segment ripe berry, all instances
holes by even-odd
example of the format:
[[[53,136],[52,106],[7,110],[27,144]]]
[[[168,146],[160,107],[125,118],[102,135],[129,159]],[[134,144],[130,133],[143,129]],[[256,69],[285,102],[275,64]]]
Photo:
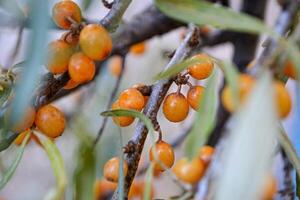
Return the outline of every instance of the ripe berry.
[[[188,73],[194,78],[198,80],[207,79],[205,78],[209,77],[213,70],[214,66],[214,64],[212,60],[208,55],[204,54],[200,54],[193,56],[192,59],[195,58],[201,59],[201,62],[198,63],[188,67]]]
[[[202,99],[205,88],[201,86],[192,86],[194,87],[190,88],[187,94],[187,100],[189,104],[194,110],[198,110],[200,103],[201,99]]]
[[[118,157],[113,157],[109,161],[108,160],[104,166],[103,173],[106,180],[114,182],[118,182],[119,176],[119,168],[120,162]],[[126,176],[128,168],[126,161],[124,161],[123,164],[123,175]]]
[[[30,134],[30,129],[29,129],[25,131],[21,133],[20,133],[14,141],[15,144],[19,146],[20,146],[27,135]],[[27,143],[31,140],[29,139]]]
[[[143,84],[134,84],[132,87],[132,88],[137,89],[140,87],[145,87],[145,85]],[[144,97],[144,104],[146,105],[148,101],[150,96],[147,96],[143,95]]]
[[[124,127],[128,126],[133,123],[134,119],[133,117],[127,117],[124,116],[120,117],[113,117],[113,119],[114,123],[120,126],[120,127]],[[119,105],[119,100],[115,101],[112,105],[112,109],[114,110],[115,109],[121,109],[121,107]]]
[[[209,146],[203,146],[199,151],[198,155],[198,159],[199,157],[203,162],[206,168],[210,163],[214,154],[214,150],[215,151],[213,147]]]
[[[165,99],[163,103],[163,112],[165,116],[169,121],[174,122],[179,122],[185,119],[187,116],[189,112],[189,105],[187,100],[184,95],[183,96],[180,92],[179,94],[175,92],[168,95]]]
[[[67,18],[71,18],[78,23],[80,23],[82,18],[81,13],[81,11],[79,7],[75,2],[68,0],[64,0],[55,4],[52,10],[52,16],[54,21],[57,25],[59,27],[65,29],[69,29],[71,25],[71,23],[69,19]]]
[[[144,53],[146,48],[145,42],[141,42],[139,43],[138,43],[130,47],[130,53],[134,54],[139,55]]]
[[[141,111],[143,108],[145,104],[143,94],[142,96],[141,92],[136,89],[132,88],[128,88],[130,89],[125,90],[120,94],[119,99],[119,103],[120,107],[128,109],[133,109],[139,111]]]
[[[255,83],[255,79],[250,76],[245,74],[241,74],[238,79],[238,102],[242,104],[247,100],[248,95],[253,87]],[[235,103],[233,99],[233,96],[229,87],[227,85],[223,90],[221,96],[222,103],[226,109],[230,112],[232,112],[236,110],[237,109]]]
[[[68,90],[69,90],[77,87],[79,84],[71,79],[67,82],[67,84],[62,88]]]
[[[273,177],[275,176],[268,176],[266,180],[265,181],[264,189],[263,191],[262,200],[269,200],[273,199],[275,195],[277,192],[277,182],[275,178]]]
[[[71,57],[73,53],[73,48],[63,40],[57,40],[52,42],[48,45],[47,60],[47,68],[51,73],[56,74],[60,74],[66,72],[68,69],[68,64]]]
[[[118,56],[113,56],[109,61],[108,68],[111,74],[116,77],[119,77],[121,73],[122,67],[122,57]]]
[[[187,158],[183,158],[176,163],[175,164],[173,168],[173,171],[177,178],[182,181],[190,184],[194,184],[198,182],[199,182],[203,175],[205,170],[205,167],[203,161],[197,158],[195,158],[190,161],[189,162]]]
[[[11,126],[10,130],[16,133],[20,133],[25,131],[30,128],[33,124],[35,120],[36,115],[36,111],[35,111],[34,107],[30,106],[28,106],[25,110],[24,116],[16,122],[14,122]],[[8,115],[10,115],[10,111],[7,112],[9,112]]]
[[[109,34],[106,30],[105,28],[98,24],[91,24],[84,27],[80,34],[79,43],[81,48],[84,53],[92,59],[101,61],[105,59],[110,53],[112,49],[112,42],[111,38]]]
[[[69,66],[68,67],[70,76],[73,81],[79,83],[79,84],[83,83],[88,82],[94,78],[95,72],[95,66],[94,61],[84,54],[80,52],[76,53],[70,58]]]
[[[145,183],[144,181],[138,181],[134,180],[131,186],[128,194],[128,198],[129,200],[138,199],[143,199],[144,195]],[[151,185],[151,189],[150,194],[151,198],[149,199],[155,199],[153,198],[154,196],[154,189],[152,183]]]
[[[174,152],[172,146],[167,143],[163,141],[159,141],[155,144],[155,148],[156,152],[154,150],[153,147],[151,148],[149,153],[150,161],[154,162],[154,170],[164,171],[164,167],[160,165],[160,163],[161,162],[166,168],[171,168],[174,163]],[[158,163],[155,159],[155,153],[156,153],[156,157],[159,161]]]
[[[65,126],[65,119],[64,115],[60,110],[55,107],[51,105],[47,105],[42,107],[38,110],[35,122],[36,125],[42,133],[51,138],[55,138],[59,136],[63,133]]]
[[[104,179],[100,179],[102,180],[96,180],[95,184],[94,185],[94,195],[96,200],[101,199],[107,199],[109,195],[110,195],[114,192],[117,187],[117,183],[111,182]]]
[[[275,96],[277,105],[278,113],[280,118],[283,118],[287,117],[291,110],[292,106],[292,101],[290,96],[289,93],[285,87],[285,86],[282,82],[278,81],[275,81],[274,84],[275,92]]]

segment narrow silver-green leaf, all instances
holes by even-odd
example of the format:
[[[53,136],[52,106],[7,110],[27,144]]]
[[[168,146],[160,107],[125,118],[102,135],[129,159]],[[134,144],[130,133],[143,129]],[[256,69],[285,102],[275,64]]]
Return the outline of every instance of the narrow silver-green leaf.
[[[11,178],[13,175],[17,167],[20,162],[24,152],[25,147],[30,137],[30,134],[27,134],[18,150],[18,152],[14,161],[13,162],[5,172],[2,177],[1,181],[0,182],[0,190],[4,187]]]
[[[190,22],[194,23],[198,25],[210,25],[221,29],[225,29],[243,32],[254,33],[268,33],[272,35],[273,33],[263,22],[258,19],[248,15],[241,13],[239,13],[229,8],[218,5],[201,0],[155,0],[156,4],[159,9],[168,16],[181,21],[186,22]]]
[[[185,150],[186,156],[190,158],[194,157],[197,153],[200,147],[206,142],[209,135],[211,131],[214,126],[215,122],[217,106],[217,82],[218,82],[216,69],[214,71],[210,78],[209,78],[207,86],[204,92],[203,98],[201,100],[199,108],[196,114],[192,130],[188,136],[186,141]]]
[[[123,200],[124,198],[124,170],[123,166],[125,161],[124,160],[123,147],[122,149],[123,144],[123,140],[122,133],[120,127],[119,128],[119,137],[120,141],[119,148],[120,146],[119,153],[119,161],[120,159],[119,168],[119,172],[118,189],[118,198],[119,200]]]
[[[48,200],[57,200],[64,199],[66,186],[67,184],[67,178],[63,159],[58,149],[54,143],[48,138],[41,135],[42,134],[37,134],[49,158],[53,172],[56,178],[56,183],[57,181],[56,187],[51,190],[50,191],[46,196],[45,199]]]
[[[151,188],[153,176],[153,164],[152,162],[147,170],[145,177],[145,182],[143,200],[150,200],[151,198]]]

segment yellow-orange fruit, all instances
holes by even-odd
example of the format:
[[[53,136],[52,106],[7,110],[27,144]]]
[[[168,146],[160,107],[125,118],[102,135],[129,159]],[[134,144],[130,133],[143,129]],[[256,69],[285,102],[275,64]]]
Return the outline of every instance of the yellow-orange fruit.
[[[285,66],[284,69],[284,74],[290,78],[295,79],[297,79],[297,73],[296,69],[294,65],[291,61],[287,61]]]
[[[113,56],[109,61],[108,68],[111,74],[116,77],[119,77],[121,73],[122,69],[122,57],[120,56]]]
[[[165,116],[169,121],[174,122],[179,122],[185,119],[187,116],[189,112],[189,105],[187,100],[184,95],[183,96],[180,92],[179,94],[175,92],[168,95],[165,99],[163,103],[163,112]]]
[[[195,158],[190,161],[189,162],[187,158],[183,158],[176,163],[175,164],[173,168],[173,171],[177,178],[182,181],[191,184],[195,184],[200,181],[200,180],[204,174],[205,168],[203,161],[198,158]]]
[[[68,90],[69,90],[77,87],[79,84],[71,79],[67,82],[67,84],[62,88]]]
[[[143,108],[145,104],[143,94],[142,96],[141,92],[136,89],[132,88],[128,88],[130,89],[125,90],[120,94],[119,99],[119,103],[120,107],[128,109],[133,109],[139,111],[141,111]]]
[[[269,175],[265,182],[262,198],[262,200],[270,200],[274,199],[275,194],[276,196],[277,190],[277,182],[275,178],[276,177],[270,176]]]
[[[19,146],[20,146],[27,135],[30,134],[30,129],[29,129],[25,131],[21,133],[20,133],[14,141],[15,144]],[[27,143],[31,140],[29,139]]]
[[[246,101],[249,94],[255,83],[255,79],[250,76],[245,74],[241,74],[238,79],[238,101],[241,105],[242,104]],[[229,87],[230,86],[225,86],[225,87],[222,92],[221,96],[221,100],[223,105],[229,112],[233,112],[237,109],[235,103],[234,105],[234,101],[232,93]]]
[[[74,2],[70,0],[63,0],[55,4],[52,10],[52,15],[53,19],[57,26],[63,29],[69,29],[72,23],[71,22],[68,18],[70,18],[78,23],[80,23],[82,19],[81,12],[81,11],[78,5]]]
[[[214,150],[215,151],[213,147],[207,145],[202,147],[201,147],[198,154],[198,158],[200,158],[203,162],[206,168],[210,163],[214,154]]]
[[[142,84],[135,84],[131,87],[137,89],[140,87],[144,87],[146,85]],[[147,96],[143,95],[144,97],[144,105],[146,105],[148,101],[150,96]]]
[[[120,127],[124,127],[128,126],[133,123],[134,119],[133,117],[127,117],[124,116],[120,117],[113,117],[113,119],[114,123],[120,126]],[[115,101],[112,105],[112,109],[114,110],[115,109],[121,109],[120,105],[119,104],[119,100]]]
[[[33,124],[35,120],[36,114],[35,108],[31,106],[28,106],[25,110],[24,116],[16,122],[14,122],[11,126],[10,130],[16,133],[20,133],[25,131],[30,128]],[[10,112],[9,110],[8,112]],[[10,113],[9,114],[10,116]]]
[[[138,55],[143,54],[145,52],[146,46],[145,42],[141,42],[139,43],[138,43],[130,47],[130,53]]]
[[[51,138],[55,138],[61,135],[63,132],[65,128],[65,119],[64,115],[60,110],[55,107],[51,105],[45,105],[38,110],[37,115],[35,121],[35,123],[38,128],[42,133]]]
[[[200,54],[193,56],[192,59],[195,58],[201,59],[201,62],[195,64],[188,67],[188,73],[194,78],[198,80],[206,79],[206,78],[210,76],[213,71],[214,66],[214,62],[213,61],[208,55],[204,54]]]
[[[174,163],[174,152],[172,146],[167,143],[163,141],[158,141],[155,145],[155,147],[156,153],[153,147],[152,146],[149,153],[150,161],[153,162],[154,162],[154,170],[160,171],[164,171],[164,167],[159,164],[161,163],[167,168],[171,168]],[[155,152],[157,157],[158,162],[155,160]]]
[[[187,94],[187,100],[189,104],[194,110],[198,110],[200,103],[201,100],[203,96],[203,94],[205,90],[205,88],[201,86],[194,86],[190,88]]]
[[[81,48],[84,53],[92,59],[101,61],[105,59],[111,52],[112,48],[112,42],[111,38],[109,34],[104,27],[98,24],[88,24],[90,25],[85,26],[81,32],[80,34],[79,43]]]
[[[84,83],[91,81],[94,77],[95,73],[95,65],[94,61],[84,54],[80,52],[76,53],[70,58],[69,67],[68,65],[69,74],[72,80],[77,83],[79,84]]]
[[[107,196],[111,194],[115,191],[117,187],[117,183],[111,182],[104,179],[100,179],[102,180],[96,180],[94,186],[94,192],[95,200],[103,199],[107,198]]]
[[[49,71],[54,74],[60,74],[66,72],[68,69],[68,64],[71,57],[73,53],[74,52],[72,47],[69,44],[62,40],[58,40],[51,42],[48,46],[47,58],[47,62],[46,66]]]
[[[131,186],[129,191],[128,198],[129,200],[138,199],[142,199],[144,198],[145,182],[143,181],[133,181],[132,185]],[[149,199],[153,199],[154,197],[154,189],[152,184],[151,185],[151,189],[150,196],[151,198]]]
[[[119,169],[120,161],[118,157],[113,157],[109,161],[108,160],[104,166],[103,173],[106,180],[114,182],[118,182],[119,178]],[[126,176],[128,168],[128,166],[125,160],[124,159],[123,166],[123,175]]]
[[[288,91],[283,83],[279,81],[276,81],[274,82],[275,96],[277,106],[278,114],[280,118],[284,118],[287,117],[291,110],[292,106],[292,101]]]

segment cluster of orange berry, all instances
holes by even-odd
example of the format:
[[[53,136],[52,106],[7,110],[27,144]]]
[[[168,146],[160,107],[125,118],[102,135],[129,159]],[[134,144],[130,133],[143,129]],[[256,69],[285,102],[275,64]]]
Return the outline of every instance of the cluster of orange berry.
[[[70,78],[69,82],[65,85],[64,89],[71,89],[76,87],[77,85],[88,82],[93,79],[96,71],[94,60],[100,61],[105,59],[111,52],[112,48],[112,40],[105,28],[98,24],[93,24],[85,25],[82,21],[81,11],[78,5],[72,1],[68,0],[64,0],[55,4],[52,11],[52,17],[57,26],[63,29],[67,29],[68,31],[62,35],[60,39],[53,41],[48,45],[47,62],[46,66],[49,71],[55,75],[68,71]]]

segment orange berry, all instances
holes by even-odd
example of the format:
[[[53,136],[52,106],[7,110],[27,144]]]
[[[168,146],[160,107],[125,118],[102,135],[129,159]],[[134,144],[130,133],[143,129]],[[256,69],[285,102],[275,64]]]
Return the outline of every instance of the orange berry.
[[[250,76],[245,74],[241,74],[238,79],[238,102],[242,104],[246,101],[249,94],[255,83],[255,79]],[[221,97],[222,104],[223,104],[226,109],[230,112],[232,112],[236,110],[236,106],[233,99],[231,90],[230,90],[229,86],[225,86],[225,87],[222,92]]]
[[[35,108],[31,106],[28,106],[25,110],[24,116],[16,122],[14,122],[11,126],[11,131],[15,132],[16,133],[20,133],[25,131],[30,128],[33,124],[35,120],[36,114]],[[10,116],[10,112],[12,111],[8,111]]]
[[[198,154],[198,158],[200,158],[203,162],[206,168],[210,163],[214,154],[214,150],[215,151],[213,147],[207,145],[202,147],[201,147]]]
[[[129,200],[138,199],[143,199],[144,195],[145,183],[144,181],[133,181],[133,183],[132,183],[128,194],[128,198]],[[154,189],[152,183],[151,186],[151,192],[150,194],[151,198],[149,199],[153,199],[154,195]]]
[[[89,24],[83,28],[80,34],[79,43],[81,48],[84,53],[92,59],[101,61],[105,59],[111,52],[112,48],[112,42],[111,38],[109,34],[104,27],[98,24]]]
[[[113,157],[109,161],[108,160],[104,166],[103,173],[106,180],[114,182],[118,182],[119,176],[119,168],[120,162],[118,157]],[[128,168],[128,166],[125,160],[124,159],[123,166],[123,175],[126,176]]]
[[[139,111],[141,111],[145,105],[144,98],[141,92],[136,89],[132,88],[128,88],[130,89],[125,90],[120,94],[119,99],[119,103],[120,107],[128,109],[133,109]]]
[[[14,141],[15,144],[19,146],[20,146],[27,135],[28,134],[30,134],[30,129],[29,129],[25,131],[21,133],[20,133]],[[30,140],[30,139],[26,142],[28,143]]]
[[[102,180],[96,180],[95,184],[94,185],[94,190],[95,200],[104,199],[106,199],[108,195],[112,194],[115,190],[117,187],[117,183],[111,182],[104,179],[100,179]]]
[[[212,31],[210,27],[208,26],[202,26],[200,29],[201,34],[207,35]]]
[[[73,47],[76,47],[79,41],[79,35],[73,34],[69,32],[65,32],[61,37],[61,40],[65,41],[67,43]]]
[[[51,105],[45,105],[38,110],[35,122],[36,125],[42,133],[51,138],[55,138],[61,135],[63,132],[65,128],[65,119],[64,115],[60,110],[55,107]]]
[[[73,53],[73,48],[63,40],[57,40],[52,42],[48,45],[47,60],[47,68],[51,73],[56,74],[60,74],[66,72],[68,69],[68,64],[71,57]]]
[[[152,146],[149,153],[150,161],[153,162],[154,162],[154,170],[164,171],[164,167],[160,165],[160,162],[167,168],[171,168],[174,163],[174,152],[172,146],[167,143],[163,141],[159,141],[155,144],[155,148],[156,152],[154,150]],[[161,161],[159,162],[158,163],[155,159],[155,153],[156,153],[158,161]]]
[[[65,29],[69,29],[71,25],[71,22],[67,19],[70,18],[78,23],[80,23],[82,19],[80,7],[74,2],[69,0],[64,0],[55,4],[52,10],[52,16],[54,21],[58,27]]]
[[[95,73],[95,65],[94,61],[84,54],[80,52],[76,53],[70,58],[69,66],[68,67],[70,76],[73,81],[79,83],[79,84],[91,81],[94,77]]]
[[[133,44],[130,48],[130,53],[134,54],[139,55],[144,53],[146,48],[145,42],[141,42],[139,43],[138,43],[134,45]]]
[[[200,181],[200,180],[204,174],[205,168],[203,161],[197,158],[195,158],[190,161],[189,162],[187,158],[184,158],[175,163],[173,170],[174,174],[178,177],[178,179],[182,181],[190,184],[194,184]]]
[[[140,87],[146,86],[143,84],[134,84],[132,87],[132,88],[137,89]],[[144,97],[144,104],[146,105],[148,101],[150,96],[147,96],[143,95]]]
[[[121,73],[122,69],[122,57],[118,56],[113,56],[110,60],[108,66],[108,68],[111,74],[116,77],[119,77]]]
[[[128,126],[133,123],[134,119],[133,117],[127,117],[124,116],[120,117],[113,117],[113,119],[114,123],[120,126],[120,127],[124,127]],[[119,100],[115,101],[112,105],[112,109],[114,110],[115,109],[121,109],[121,107],[119,105]]]
[[[168,95],[165,99],[163,103],[163,112],[165,116],[169,121],[174,122],[179,122],[185,119],[187,116],[189,112],[189,105],[187,100],[184,95],[183,96],[180,92],[179,94],[175,92]]]
[[[208,55],[204,54],[200,54],[193,56],[192,59],[195,58],[201,59],[201,62],[195,64],[188,67],[188,73],[194,78],[198,80],[206,79],[206,78],[210,76],[210,75],[213,71],[214,65],[213,61]]]
[[[268,176],[266,180],[265,181],[264,189],[263,191],[262,200],[272,200],[277,192],[277,182],[274,176]]]
[[[200,103],[200,102],[203,97],[203,95],[205,88],[201,86],[192,86],[194,87],[190,88],[187,94],[187,100],[189,104],[194,110],[198,110]]]
[[[62,88],[68,90],[69,90],[77,87],[79,84],[71,79],[67,82],[67,84]]]
[[[294,65],[291,61],[287,61],[284,68],[284,74],[290,78],[295,79],[293,80],[297,79],[297,73],[296,69]]]
[[[284,118],[287,117],[291,110],[292,106],[292,101],[288,91],[283,83],[279,81],[275,81],[274,84],[275,91],[275,95],[278,112],[280,118]]]

